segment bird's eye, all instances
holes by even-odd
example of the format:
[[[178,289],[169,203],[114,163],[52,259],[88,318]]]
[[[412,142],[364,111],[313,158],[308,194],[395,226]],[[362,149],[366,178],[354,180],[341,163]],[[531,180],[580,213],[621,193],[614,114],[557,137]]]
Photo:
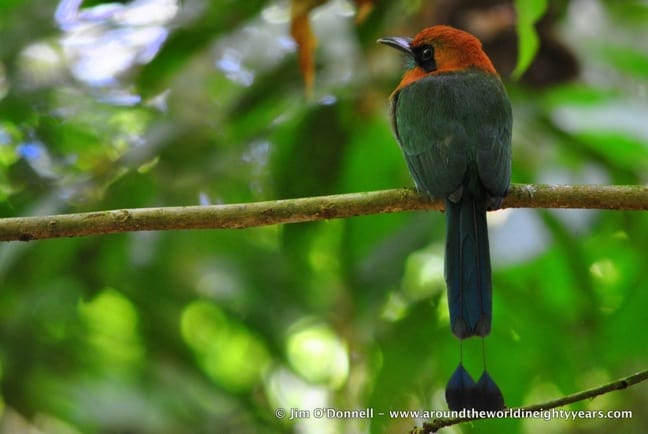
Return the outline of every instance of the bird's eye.
[[[413,48],[414,56],[417,64],[427,72],[431,72],[437,69],[435,58],[435,51],[433,45],[423,45]]]
[[[434,57],[434,51],[432,47],[428,46],[425,46],[421,52],[421,60],[425,62],[426,61],[428,61]]]

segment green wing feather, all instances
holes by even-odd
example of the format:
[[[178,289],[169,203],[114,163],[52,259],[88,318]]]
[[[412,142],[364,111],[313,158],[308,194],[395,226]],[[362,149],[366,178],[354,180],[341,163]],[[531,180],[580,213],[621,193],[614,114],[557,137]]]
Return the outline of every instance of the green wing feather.
[[[393,96],[391,106],[393,127],[417,187],[433,197],[447,197],[463,185],[467,171],[476,171],[481,185],[490,196],[505,196],[510,182],[511,158],[511,133],[512,123],[511,108],[503,86],[499,78],[479,70],[468,70],[457,72],[433,75],[420,79],[403,88]],[[474,194],[482,194],[478,185],[474,185]]]

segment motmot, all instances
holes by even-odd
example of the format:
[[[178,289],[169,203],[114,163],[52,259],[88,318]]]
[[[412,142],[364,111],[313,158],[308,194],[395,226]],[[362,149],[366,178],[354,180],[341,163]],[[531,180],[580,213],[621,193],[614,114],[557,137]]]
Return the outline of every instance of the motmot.
[[[500,208],[509,188],[511,169],[512,108],[504,86],[491,61],[482,49],[480,41],[470,33],[444,25],[436,25],[423,30],[414,37],[384,37],[377,41],[405,53],[408,68],[390,98],[391,125],[417,189],[431,197],[445,199],[446,235],[444,271],[452,332],[460,340],[475,336],[484,338],[490,334],[492,319],[492,294],[491,269],[486,212]],[[504,400],[501,392],[484,367],[481,377],[476,383],[460,362],[446,386],[446,400],[450,409],[499,409],[504,407]]]

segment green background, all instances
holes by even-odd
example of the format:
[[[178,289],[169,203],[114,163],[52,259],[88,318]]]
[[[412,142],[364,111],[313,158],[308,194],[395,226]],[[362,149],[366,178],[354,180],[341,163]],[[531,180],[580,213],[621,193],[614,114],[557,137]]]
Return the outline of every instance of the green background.
[[[126,208],[249,202],[412,186],[389,125],[386,102],[403,69],[399,54],[374,42],[383,35],[412,35],[425,26],[441,22],[463,25],[479,34],[505,80],[514,109],[513,183],[645,184],[648,179],[648,5],[639,1],[554,1],[538,26],[539,49],[530,70],[517,81],[509,79],[519,56],[511,6],[471,9],[472,2],[378,2],[364,23],[354,24],[353,3],[333,0],[310,13],[318,43],[314,95],[306,98],[289,29],[290,4],[282,1],[146,1],[106,4],[86,1],[80,14],[67,1],[3,0],[0,4],[0,217],[11,217]],[[459,360],[459,344],[449,331],[443,274],[444,219],[442,213],[402,213],[240,230],[129,233],[0,245],[0,433],[19,433],[38,428],[47,433],[403,433],[422,421],[404,418],[281,420],[274,415],[275,408],[316,409],[445,410],[443,389]],[[493,331],[485,344],[489,372],[502,388],[508,407],[540,403],[629,375],[648,366],[648,259],[648,215],[642,211],[504,210],[489,215],[494,289]],[[631,420],[488,420],[446,428],[444,432],[645,433],[648,428],[648,386],[643,384],[567,407],[594,410],[634,410]],[[465,365],[478,378],[482,362],[481,341],[474,339],[463,344]]]

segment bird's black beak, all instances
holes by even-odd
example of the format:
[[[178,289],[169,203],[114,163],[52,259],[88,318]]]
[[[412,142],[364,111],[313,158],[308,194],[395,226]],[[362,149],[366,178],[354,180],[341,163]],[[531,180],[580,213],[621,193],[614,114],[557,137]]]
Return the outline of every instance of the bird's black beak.
[[[412,56],[413,54],[411,46],[412,39],[407,37],[384,37],[377,40],[377,42],[391,47],[403,52],[408,55]]]

